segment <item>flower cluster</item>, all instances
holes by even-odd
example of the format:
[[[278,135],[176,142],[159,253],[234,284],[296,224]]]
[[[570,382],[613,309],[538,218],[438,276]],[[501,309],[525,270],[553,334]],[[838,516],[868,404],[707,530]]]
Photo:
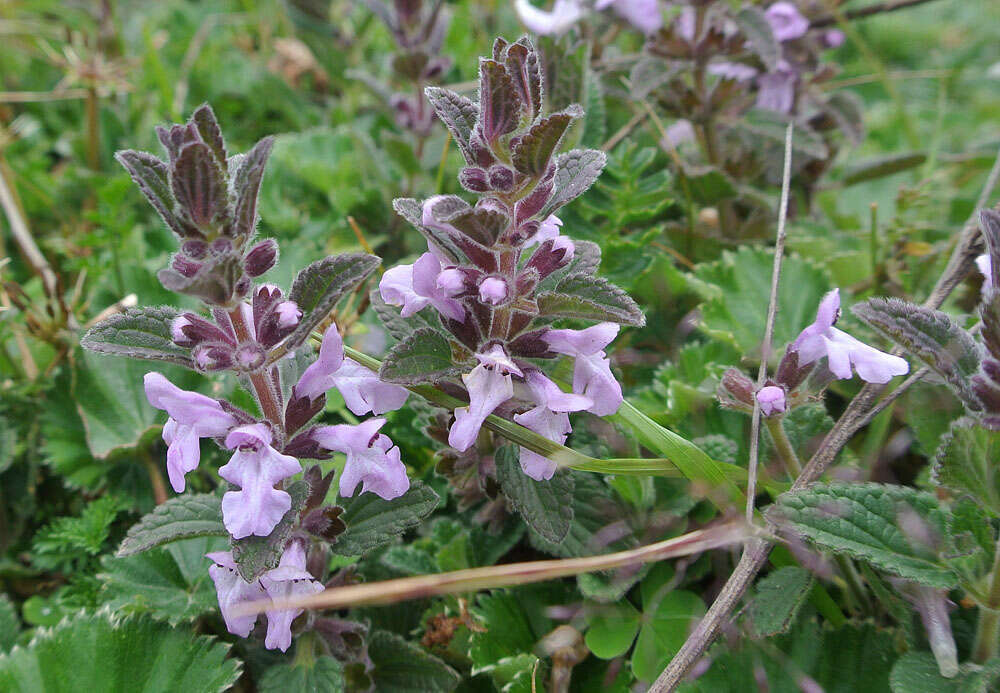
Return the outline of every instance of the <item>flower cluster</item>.
[[[626,293],[594,275],[600,252],[592,243],[576,243],[562,234],[562,222],[553,212],[585,191],[603,169],[604,157],[599,151],[579,150],[556,154],[564,133],[582,113],[576,105],[551,115],[544,112],[541,60],[525,37],[512,44],[498,38],[492,58],[480,60],[479,104],[444,89],[428,89],[428,97],[460,147],[467,164],[460,172],[460,183],[480,199],[473,205],[454,195],[436,196],[421,202],[396,199],[395,208],[426,237],[429,249],[412,264],[394,267],[385,273],[379,286],[382,302],[399,308],[403,319],[420,314],[423,328],[397,334],[403,339],[386,358],[380,375],[385,381],[409,384],[429,381],[446,382],[451,373],[425,354],[436,344],[459,369],[468,405],[458,408],[447,439],[458,452],[471,448],[489,414],[500,412],[550,440],[563,443],[571,430],[569,412],[588,411],[602,416],[616,412],[623,395],[604,350],[618,334],[619,324],[642,325],[645,318]],[[564,392],[542,369],[542,363],[562,355],[574,358],[573,394]],[[522,448],[521,467],[534,479],[549,479],[556,470],[555,462]],[[562,318],[600,322],[586,329],[552,329],[551,321]]]
[[[529,30],[540,35],[556,35],[564,33],[588,14],[588,8],[582,0],[556,0],[551,10],[543,10],[533,5],[527,0],[516,0],[515,7],[520,19]],[[637,29],[646,34],[652,34],[661,28],[663,19],[657,0],[594,0],[593,9],[597,11],[610,9]]]
[[[309,501],[295,500],[289,490],[293,478],[303,472],[302,459],[327,459],[333,451],[347,456],[338,483],[341,498],[368,491],[390,501],[408,491],[409,481],[397,447],[380,431],[386,419],[373,417],[357,425],[311,425],[312,420],[325,408],[327,390],[336,388],[354,415],[381,414],[401,407],[409,393],[401,387],[381,382],[375,373],[347,357],[336,324],[326,327],[318,354],[305,369],[311,350],[301,347],[314,328],[323,324],[337,297],[367,278],[378,260],[364,255],[337,256],[317,262],[300,272],[288,296],[274,285],[252,283],[277,261],[278,246],[272,239],[255,243],[257,194],[271,142],[264,139],[245,155],[228,156],[211,108],[202,105],[188,123],[157,131],[170,159],[167,163],[143,152],[123,151],[117,156],[170,228],[182,239],[179,251],[159,276],[165,287],[200,298],[209,309],[203,314],[160,308],[136,308],[96,326],[82,342],[91,349],[143,358],[172,361],[204,373],[230,371],[250,383],[261,417],[240,409],[229,402],[179,388],[158,372],[146,373],[144,384],[149,403],[168,414],[162,435],[166,444],[169,484],[180,494],[201,461],[200,440],[211,439],[233,454],[217,473],[230,485],[221,502],[222,522],[232,538],[233,551],[209,554],[222,613],[230,632],[246,637],[257,619],[233,613],[233,605],[264,597],[276,598],[322,590],[323,566],[314,575],[305,569],[313,544],[336,537],[324,499],[332,477],[323,478],[316,466],[306,472]],[[291,643],[291,625],[299,610],[269,611],[265,646],[285,650]],[[274,558],[262,568],[239,565],[243,543],[263,540]],[[338,286],[333,278],[351,275],[354,281]],[[132,339],[136,335],[157,335],[153,341]]]
[[[745,410],[752,408],[756,399],[764,416],[780,415],[793,405],[804,401],[806,393],[797,391],[811,374],[819,361],[826,357],[826,366],[819,380],[827,378],[850,379],[854,371],[863,380],[870,383],[885,384],[894,376],[906,374],[909,370],[909,364],[903,358],[877,350],[834,326],[841,315],[839,289],[834,289],[825,295],[818,308],[815,321],[804,329],[788,347],[779,365],[775,378],[756,391],[754,383],[740,371],[732,368],[725,373],[720,384],[719,398],[724,405]]]

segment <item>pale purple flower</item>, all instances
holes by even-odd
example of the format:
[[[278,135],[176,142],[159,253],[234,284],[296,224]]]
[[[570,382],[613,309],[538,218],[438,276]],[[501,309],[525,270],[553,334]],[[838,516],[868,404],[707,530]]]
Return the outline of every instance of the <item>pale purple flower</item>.
[[[981,288],[983,295],[993,288],[990,254],[982,254],[975,259],[975,263],[978,269],[984,278],[984,281]]]
[[[455,296],[461,293],[465,290],[465,275],[459,268],[451,267],[443,270],[439,273],[435,281],[436,287],[442,291],[446,296],[451,297]]]
[[[223,522],[230,534],[237,540],[251,535],[268,536],[291,506],[291,498],[287,492],[274,488],[275,484],[301,471],[301,465],[297,459],[280,453],[270,446],[272,439],[271,431],[266,425],[258,423],[239,427],[230,432],[225,441],[227,448],[236,450],[229,462],[219,469],[219,475],[225,480],[239,487],[240,491],[230,491],[224,494],[222,502]]]
[[[799,365],[806,365],[826,356],[829,369],[838,379],[849,379],[852,374],[852,365],[859,377],[868,382],[881,384],[888,382],[893,376],[905,374],[910,370],[907,362],[902,358],[882,352],[863,343],[834,326],[840,315],[839,289],[834,289],[825,296],[820,304],[815,322],[803,330],[792,345],[798,352]]]
[[[675,148],[684,142],[693,141],[696,136],[692,125],[690,121],[686,119],[679,119],[667,128],[665,134],[665,139],[670,146]]]
[[[459,451],[465,451],[474,443],[485,419],[500,405],[513,396],[513,384],[510,373],[522,376],[522,372],[512,361],[501,346],[496,344],[484,353],[475,355],[479,363],[471,372],[462,376],[470,397],[470,405],[455,409],[455,421],[449,432],[449,445]]]
[[[480,282],[479,289],[479,297],[481,302],[493,305],[498,305],[506,301],[508,294],[507,283],[502,278],[496,277],[486,277]]]
[[[723,78],[741,82],[749,81],[758,75],[758,71],[754,68],[742,63],[723,61],[710,64],[707,69],[709,73]]]
[[[306,568],[306,556],[303,542],[294,539],[284,550],[278,566],[261,576],[260,581],[269,598],[276,601],[314,594],[323,591],[323,585],[315,580]],[[268,622],[264,646],[268,649],[278,649],[283,652],[287,650],[292,641],[291,624],[302,613],[303,609],[266,610]]]
[[[524,413],[514,415],[514,421],[548,439],[560,444],[564,443],[572,429],[568,414],[561,412],[554,412],[544,406],[538,406]],[[550,459],[526,448],[520,447],[520,465],[525,474],[534,479],[539,481],[551,479],[558,467],[557,463]]]
[[[844,32],[838,29],[831,29],[826,31],[822,35],[822,43],[828,48],[838,48],[845,42],[846,38]]]
[[[784,389],[779,386],[770,385],[762,388],[756,393],[756,397],[759,403],[764,416],[770,416],[776,413],[783,413],[786,409],[786,401]]]
[[[345,424],[319,427],[312,434],[314,440],[324,448],[341,452],[346,455],[346,463],[339,482],[340,496],[349,497],[354,495],[358,483],[362,483],[362,493],[370,491],[389,501],[404,494],[410,486],[404,465],[401,461],[399,448],[393,446],[392,441],[385,435],[378,432],[385,423],[385,418],[372,418],[358,425]]]
[[[780,1],[771,5],[765,12],[765,16],[772,29],[775,38],[779,41],[785,41],[799,38],[807,32],[809,27],[809,22],[799,11],[792,2]]]
[[[551,380],[540,370],[529,370],[525,375],[525,383],[529,389],[536,404],[557,412],[565,412],[584,411],[593,406],[593,401],[585,395],[565,392],[555,383]]]
[[[302,313],[295,302],[290,300],[279,303],[274,309],[277,316],[277,322],[279,327],[285,329],[293,327],[297,325],[302,315]]]
[[[560,329],[547,331],[542,337],[552,351],[575,357],[573,392],[588,396],[594,403],[588,410],[598,415],[603,416],[615,413],[623,402],[623,397],[621,387],[610,370],[610,362],[603,350],[616,337],[620,327],[613,323],[602,323],[583,330]]]
[[[188,337],[183,333],[183,328],[192,324],[192,321],[184,315],[180,315],[171,322],[171,334],[172,340],[176,343],[182,343],[186,341]]]
[[[147,398],[152,406],[167,411],[169,417],[164,427],[162,435],[168,446],[167,459],[168,476],[173,489],[179,493],[185,490],[185,475],[197,467],[200,460],[200,438],[224,436],[237,422],[235,418],[224,410],[218,401],[199,393],[182,390],[171,383],[162,374],[151,372],[144,375],[144,385]]]
[[[758,108],[789,114],[794,106],[795,88],[798,78],[798,74],[787,61],[781,60],[774,71],[760,75],[757,80],[758,92],[756,104]]]
[[[696,13],[693,7],[688,5],[683,8],[675,20],[678,35],[690,43],[695,40],[696,20]]]
[[[242,605],[265,598],[267,594],[259,581],[248,583],[239,574],[231,552],[227,551],[205,554],[215,564],[209,568],[209,573],[215,585],[220,611],[229,632],[244,638],[248,637],[258,619],[256,614],[237,615],[235,611]]]
[[[586,14],[584,8],[580,0],[555,0],[551,10],[547,11],[533,5],[527,0],[516,0],[515,8],[522,23],[531,31],[540,35],[558,35],[566,32]]]
[[[317,359],[303,373],[295,387],[296,397],[314,399],[334,386],[340,391],[348,408],[356,415],[362,415],[370,412],[380,414],[397,409],[404,404],[409,394],[406,389],[396,385],[382,382],[372,370],[344,357],[343,343],[336,326],[332,324],[324,334]]]
[[[659,9],[657,0],[596,0],[595,9],[602,10],[610,6],[624,19],[645,34],[652,34],[659,30],[662,25],[662,14]]]
[[[460,302],[452,298],[448,290],[439,286],[437,280],[442,271],[441,261],[433,252],[424,253],[413,265],[398,265],[385,272],[379,284],[381,297],[388,305],[402,306],[401,317],[409,317],[430,304],[443,315],[460,322],[465,320],[465,310]]]
[[[292,541],[284,551],[278,566],[264,573],[259,579],[249,584],[240,576],[231,552],[214,552],[205,555],[215,563],[208,570],[215,585],[221,613],[229,632],[244,638],[249,636],[258,618],[257,614],[239,615],[235,613],[243,604],[269,598],[276,601],[320,592],[324,588],[306,569],[306,559],[304,545],[299,541]],[[291,624],[303,609],[266,610],[268,622],[265,648],[286,651],[291,644]]]
[[[563,249],[565,251],[562,259],[565,263],[572,259],[575,253],[575,247],[571,239],[559,233],[563,223],[557,216],[551,215],[541,222],[537,231],[524,242],[522,247],[527,248],[543,243],[548,240],[553,240],[553,252]]]

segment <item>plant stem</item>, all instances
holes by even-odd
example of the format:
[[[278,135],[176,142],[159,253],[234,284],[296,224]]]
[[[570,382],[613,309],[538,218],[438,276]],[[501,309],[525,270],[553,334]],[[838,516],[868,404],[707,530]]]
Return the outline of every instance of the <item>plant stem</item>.
[[[783,417],[766,417],[765,422],[778,454],[782,461],[789,475],[792,479],[796,478],[801,474],[802,466],[799,459],[783,425]]]
[[[908,8],[933,1],[934,0],[894,0],[873,5],[855,10],[845,12],[843,15],[845,21],[855,20],[878,14],[882,14]],[[811,23],[811,27],[814,29],[833,25],[838,23],[839,18],[834,15],[814,19]]]
[[[851,559],[843,555],[835,554],[834,559],[842,574],[849,595],[859,609],[870,615],[872,611],[872,605],[867,593],[864,588],[857,570]]]
[[[271,368],[264,370],[250,373],[249,377],[262,412],[266,419],[276,428],[277,432],[283,433],[284,429],[283,420],[277,394],[272,385]],[[249,341],[252,339],[242,312],[238,307],[229,313],[237,338],[238,343]]]
[[[990,588],[986,603],[980,605],[980,612],[974,644],[972,656],[975,662],[983,664],[997,655],[1000,638],[1000,541],[999,539],[995,551]]]
[[[168,501],[168,495],[163,477],[157,464],[154,460],[149,450],[145,448],[140,451],[140,456],[147,471],[151,485],[155,504],[159,505]]]

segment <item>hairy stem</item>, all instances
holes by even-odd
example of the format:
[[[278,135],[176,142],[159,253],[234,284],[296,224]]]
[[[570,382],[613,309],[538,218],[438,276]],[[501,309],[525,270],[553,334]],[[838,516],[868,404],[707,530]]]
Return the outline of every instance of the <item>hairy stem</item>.
[[[280,432],[284,431],[283,419],[277,393],[272,385],[271,368],[251,373],[249,377],[262,412],[266,419]],[[249,329],[242,312],[238,307],[229,313],[237,338],[237,342],[244,342],[252,340]]]
[[[980,606],[979,620],[974,643],[972,656],[974,661],[980,664],[984,664],[989,660],[997,655],[1000,642],[1000,539],[998,542],[995,551],[990,587],[986,603]]]

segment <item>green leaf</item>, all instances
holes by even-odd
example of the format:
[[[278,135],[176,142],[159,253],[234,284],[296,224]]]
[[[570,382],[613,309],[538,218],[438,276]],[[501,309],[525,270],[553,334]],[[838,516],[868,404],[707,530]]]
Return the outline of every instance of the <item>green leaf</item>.
[[[300,271],[294,281],[288,298],[295,302],[303,314],[299,323],[295,330],[286,340],[290,346],[297,346],[305,341],[315,326],[325,319],[341,297],[361,283],[377,268],[381,261],[375,256],[359,253],[347,253],[324,258],[309,265]]]
[[[632,645],[640,626],[640,615],[628,601],[622,600],[621,604],[591,604],[586,607],[588,626],[585,636],[585,643],[594,655],[602,659],[611,659],[624,655]]]
[[[987,429],[966,418],[954,422],[934,457],[932,477],[935,482],[961,494],[969,494],[995,517],[1000,515],[1000,470],[997,463],[1000,458],[1000,432]]]
[[[193,369],[190,350],[176,345],[171,336],[171,322],[180,314],[175,309],[168,307],[128,308],[124,313],[114,315],[91,327],[81,339],[81,346],[91,351],[134,358],[169,362]]]
[[[268,668],[257,682],[257,690],[261,693],[340,693],[345,690],[343,667],[336,659],[328,656],[321,656],[310,662],[297,662],[277,664]]]
[[[437,87],[426,87],[424,92],[428,100],[441,120],[451,133],[467,161],[472,162],[475,158],[470,148],[471,134],[478,118],[478,106],[471,100],[455,92]]]
[[[201,636],[145,618],[114,619],[107,608],[92,614],[80,612],[51,629],[40,631],[27,648],[16,648],[7,655],[0,656],[0,689],[12,693],[76,693],[80,691],[113,691],[117,693],[169,693],[175,691],[190,693],[214,693],[226,690],[236,682],[242,668],[238,660],[226,658],[230,647],[208,636]]]
[[[512,445],[503,445],[495,454],[497,477],[504,494],[528,525],[545,540],[555,543],[561,542],[567,535],[574,515],[572,502],[575,477],[567,471],[559,471],[548,481],[536,481],[523,472],[518,461],[519,449]]]
[[[17,609],[6,594],[0,594],[0,654],[10,650],[15,644],[22,629],[21,622],[17,614]]]
[[[95,556],[102,552],[109,535],[112,524],[120,513],[129,506],[119,498],[110,495],[101,497],[85,506],[79,517],[59,517],[36,533],[33,544],[34,562],[40,568],[53,569],[76,558],[87,556]]]
[[[700,307],[702,316],[701,328],[711,336],[731,344],[743,355],[759,354],[766,318],[773,262],[773,251],[769,249],[743,247],[734,252],[725,252],[719,261],[698,265],[691,280],[692,287],[704,300]],[[779,347],[793,340],[802,329],[813,322],[819,302],[830,287],[829,279],[822,268],[791,253],[784,260],[778,295],[779,310],[774,323],[774,346]]]
[[[914,153],[893,154],[888,156],[862,161],[850,167],[844,174],[843,185],[848,186],[885,177],[923,165],[927,159],[927,154],[918,152]]]
[[[657,596],[649,603],[644,602],[643,624],[639,633],[632,659],[632,671],[639,680],[651,682],[656,678],[682,646],[696,623],[705,614],[705,607],[699,596],[693,592],[683,591],[672,591]]]
[[[767,637],[787,632],[793,623],[813,584],[812,575],[806,570],[797,566],[787,566],[777,569],[759,581],[756,587],[756,594],[750,606],[749,613],[754,633],[759,637]]]
[[[383,361],[379,374],[380,379],[386,382],[407,385],[438,381],[458,372],[453,364],[451,347],[447,339],[438,331],[428,328],[419,328],[392,348]]]
[[[168,500],[155,508],[153,512],[146,515],[129,529],[117,552],[117,556],[124,557],[175,541],[196,537],[219,536],[229,536],[221,521],[221,497],[211,494],[185,494]]]
[[[372,633],[368,645],[368,653],[374,664],[374,670],[371,675],[378,693],[444,693],[454,690],[460,682],[460,675],[442,661],[419,647],[390,632],[377,630]]]
[[[533,178],[541,176],[548,166],[550,158],[558,146],[565,132],[573,120],[582,116],[582,109],[577,108],[549,115],[531,127],[512,147],[512,165],[520,172]]]
[[[244,538],[232,541],[232,550],[233,558],[237,565],[238,571],[245,581],[252,582],[265,572],[277,566],[289,538],[297,518],[309,494],[309,484],[302,479],[291,484],[286,490],[291,497],[291,507],[268,536],[264,537],[252,535]]]
[[[724,201],[736,197],[738,193],[734,181],[724,172],[717,168],[709,166],[686,166],[681,170],[682,175],[687,179],[692,196],[694,200],[704,205],[716,205]]]
[[[551,213],[583,194],[599,177],[605,165],[607,158],[603,152],[590,149],[577,149],[559,155],[556,160],[556,170],[554,178],[553,196],[547,204],[543,214]]]
[[[491,671],[502,661],[533,650],[538,641],[551,627],[551,621],[543,616],[537,622],[533,622],[531,609],[536,605],[537,599],[531,599],[529,590],[499,590],[479,596],[471,610],[486,630],[472,634],[470,653],[472,664],[472,674]]]
[[[745,6],[735,14],[734,19],[738,27],[748,39],[749,44],[753,51],[761,60],[769,71],[774,70],[781,56],[781,48],[765,15],[759,8],[752,6]]]
[[[540,292],[537,297],[540,315],[548,317],[558,317],[577,318],[601,321],[610,321],[633,326],[644,326],[645,318],[640,308],[626,292],[602,278],[580,273],[574,273],[561,280],[553,292]]]
[[[417,329],[424,328],[443,333],[440,320],[436,311],[429,306],[406,318],[401,317],[401,308],[386,304],[382,298],[379,291],[375,288],[369,295],[372,308],[390,335],[398,340],[404,340],[411,336]]]
[[[949,588],[956,584],[956,577],[942,562],[940,554],[948,549],[944,544],[947,538],[947,512],[941,508],[933,495],[907,487],[872,483],[852,484],[837,483],[812,487],[808,489],[782,495],[769,512],[769,516],[782,525],[804,536],[824,549],[864,559],[881,570],[934,587]]]
[[[743,130],[760,143],[783,148],[789,116],[778,112],[766,109],[753,108],[740,120],[735,123],[736,127]],[[825,159],[830,154],[822,136],[802,124],[798,123],[793,133],[792,147],[794,153],[817,159]]]
[[[118,558],[105,556],[102,561],[103,573],[97,576],[104,582],[101,595],[116,612],[124,610],[130,613],[146,613],[158,620],[164,620],[174,626],[180,623],[192,621],[205,614],[214,612],[218,607],[216,592],[208,571],[211,563],[204,557],[208,552],[226,550],[228,542],[218,537],[201,537],[174,542],[163,548],[151,550],[137,555]]]
[[[852,306],[852,312],[862,320],[901,346],[909,353],[918,358],[948,382],[966,406],[975,411],[982,407],[969,382],[979,369],[982,356],[980,347],[972,336],[945,313],[896,299],[872,298],[865,302]]]
[[[346,531],[337,537],[337,541],[331,545],[331,550],[336,554],[348,556],[360,555],[389,542],[397,536],[419,524],[423,518],[430,514],[441,499],[429,486],[419,481],[412,481],[410,489],[401,497],[387,501],[372,493],[362,493],[339,502],[345,509],[340,518],[347,526]]]
[[[1000,674],[1000,659],[992,659],[981,667],[969,664],[963,665],[958,676],[949,679],[941,676],[935,659],[932,653],[911,651],[898,659],[891,671],[890,685],[892,693],[980,693],[990,690]]]

